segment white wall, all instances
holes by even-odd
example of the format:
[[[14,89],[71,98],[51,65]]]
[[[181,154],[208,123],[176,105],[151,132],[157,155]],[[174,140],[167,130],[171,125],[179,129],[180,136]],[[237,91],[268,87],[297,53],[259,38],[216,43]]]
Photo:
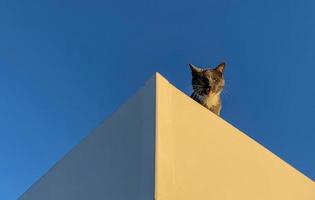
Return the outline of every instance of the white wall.
[[[309,179],[275,155],[234,127],[210,112],[174,87],[160,75],[156,75],[148,82],[144,88],[133,97],[99,127],[89,136],[77,146],[50,170],[19,199],[22,200],[153,200],[155,195],[155,200],[199,200],[203,199],[218,200],[315,200],[315,186],[313,181]]]
[[[163,77],[157,76],[157,109],[156,156],[156,200],[315,200],[315,186],[314,182],[261,145],[193,100],[170,84]]]
[[[37,182],[18,199],[20,200],[105,200],[149,200],[154,198],[154,165],[155,131],[155,76],[141,90],[103,123],[90,135],[79,144],[50,170]]]

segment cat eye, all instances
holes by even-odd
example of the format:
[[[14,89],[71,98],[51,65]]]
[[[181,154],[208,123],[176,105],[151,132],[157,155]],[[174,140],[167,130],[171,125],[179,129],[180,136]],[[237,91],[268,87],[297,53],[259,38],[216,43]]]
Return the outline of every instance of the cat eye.
[[[218,80],[217,78],[213,78],[213,79],[216,83]]]

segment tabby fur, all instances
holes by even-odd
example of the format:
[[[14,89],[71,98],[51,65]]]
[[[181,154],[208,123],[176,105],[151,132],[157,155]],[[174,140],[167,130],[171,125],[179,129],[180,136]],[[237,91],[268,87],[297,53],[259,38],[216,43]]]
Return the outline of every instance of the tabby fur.
[[[220,95],[225,85],[225,81],[223,75],[225,67],[225,63],[221,63],[216,67],[211,69],[209,68],[200,68],[192,64],[189,64],[192,74],[192,82],[193,92],[190,97],[199,103],[208,109],[212,112],[219,116],[222,108],[222,104]]]

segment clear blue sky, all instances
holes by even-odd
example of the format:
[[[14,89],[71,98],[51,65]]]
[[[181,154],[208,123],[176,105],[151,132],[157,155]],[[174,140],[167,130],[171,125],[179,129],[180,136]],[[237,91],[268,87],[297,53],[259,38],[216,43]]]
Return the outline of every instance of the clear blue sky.
[[[215,65],[223,60],[227,62],[226,73],[226,90],[223,96],[223,109],[222,117],[252,137],[311,178],[315,180],[315,104],[315,36],[315,2],[311,0],[255,0],[219,0],[213,1],[161,0],[157,1],[147,0],[126,1],[116,0],[67,0],[37,0],[27,1],[1,0],[0,5],[0,195],[1,200],[14,200],[67,152],[138,89],[154,72],[159,71],[177,87],[186,93],[191,93],[189,63],[200,65]]]

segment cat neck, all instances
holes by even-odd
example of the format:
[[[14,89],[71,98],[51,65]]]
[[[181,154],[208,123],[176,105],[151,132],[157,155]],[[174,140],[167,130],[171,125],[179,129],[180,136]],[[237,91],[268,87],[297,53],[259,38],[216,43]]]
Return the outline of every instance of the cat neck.
[[[193,95],[195,98],[199,100],[199,102],[208,108],[210,108],[214,106],[216,106],[220,104],[221,104],[221,102],[220,93],[213,93],[211,92],[207,95],[201,95],[195,92],[194,91]]]
[[[210,91],[209,95],[205,96],[204,99],[205,102],[207,106],[207,107],[211,108],[209,107],[215,106],[221,103],[220,97],[220,93],[211,93]]]

